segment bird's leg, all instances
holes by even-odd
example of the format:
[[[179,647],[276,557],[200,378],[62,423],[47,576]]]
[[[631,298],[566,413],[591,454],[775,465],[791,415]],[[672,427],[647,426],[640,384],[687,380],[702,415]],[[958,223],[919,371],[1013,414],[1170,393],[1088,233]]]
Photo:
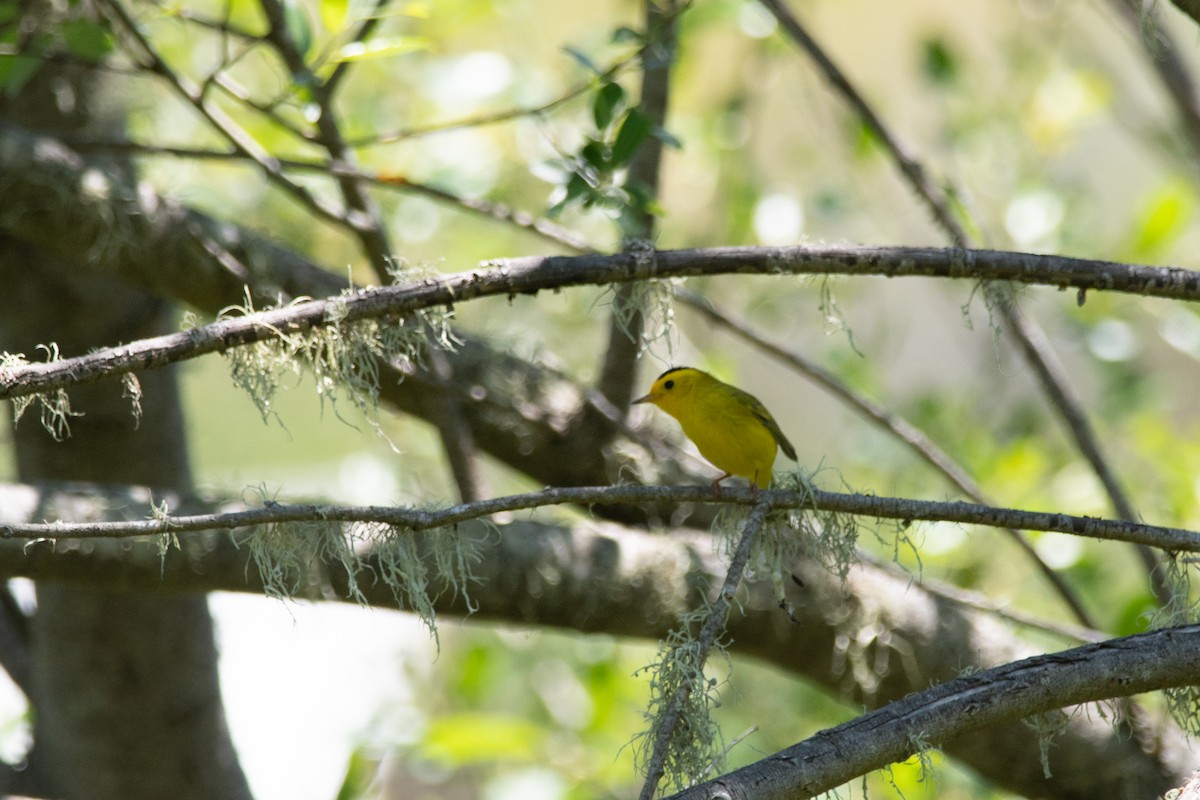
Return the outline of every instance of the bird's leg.
[[[720,482],[726,478],[730,477],[733,474],[727,472],[711,482],[711,490],[713,495],[715,496],[719,494],[721,489]]]

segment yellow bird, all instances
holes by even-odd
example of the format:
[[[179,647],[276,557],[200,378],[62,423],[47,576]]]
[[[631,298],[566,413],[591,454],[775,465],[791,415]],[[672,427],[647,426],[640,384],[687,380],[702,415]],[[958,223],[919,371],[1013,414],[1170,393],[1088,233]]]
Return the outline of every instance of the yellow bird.
[[[734,475],[747,478],[753,490],[769,484],[778,446],[791,460],[796,460],[796,452],[772,416],[758,399],[746,392],[723,382],[700,370],[688,367],[678,367],[667,370],[656,379],[648,393],[632,403],[652,403],[675,418],[705,458],[725,474],[712,482],[712,491],[717,494],[721,480]]]

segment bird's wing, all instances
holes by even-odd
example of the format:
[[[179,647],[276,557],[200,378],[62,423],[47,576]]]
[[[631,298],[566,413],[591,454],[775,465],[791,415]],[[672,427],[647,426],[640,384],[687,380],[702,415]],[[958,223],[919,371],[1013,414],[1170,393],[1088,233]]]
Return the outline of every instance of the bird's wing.
[[[772,435],[786,456],[793,461],[797,461],[797,456],[793,446],[788,440],[771,414],[759,400],[752,395],[739,389],[734,388],[737,398],[748,406],[753,416],[761,422]]]

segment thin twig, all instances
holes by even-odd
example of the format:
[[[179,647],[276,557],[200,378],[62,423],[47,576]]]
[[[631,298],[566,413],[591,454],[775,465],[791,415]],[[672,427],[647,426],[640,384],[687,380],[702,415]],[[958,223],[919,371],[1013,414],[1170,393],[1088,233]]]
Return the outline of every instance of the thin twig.
[[[1032,320],[1024,316],[1001,292],[995,292],[997,306],[1006,328],[1037,376],[1045,394],[1067,426],[1081,452],[1106,489],[1114,508],[1122,517],[1132,520],[1136,518],[1131,505],[1102,452],[1098,439],[1081,404],[1070,390],[1067,376],[1062,372],[1043,332]],[[929,181],[921,164],[907,152],[878,115],[780,0],[759,0],[773,14],[790,37],[809,54],[830,82],[853,108],[880,141],[906,179],[930,209],[935,219],[956,246],[966,248],[969,238],[951,210],[944,192]],[[1169,602],[1171,594],[1159,567],[1159,557],[1154,553],[1139,549],[1138,554],[1146,567],[1151,587],[1160,603]]]
[[[1110,0],[1110,5],[1127,27],[1130,33],[1141,45],[1151,66],[1176,109],[1182,128],[1194,155],[1200,154],[1200,99],[1197,95],[1195,82],[1186,63],[1180,58],[1178,45],[1170,34],[1161,24],[1159,9],[1156,3],[1144,3],[1140,0]]]
[[[491,201],[461,196],[440,188],[391,173],[377,173],[344,164],[327,161],[277,157],[276,162],[282,169],[317,172],[336,178],[345,176],[382,187],[419,195],[456,207],[461,210],[520,228],[548,241],[578,253],[597,253],[595,249],[576,233],[547,219]],[[213,160],[254,161],[240,151],[235,149],[223,150],[141,143],[127,140],[110,140],[62,135],[61,140],[80,152],[98,151],[131,153],[137,155]]]
[[[884,496],[830,492],[816,489],[751,491],[748,487],[726,488],[714,497],[709,486],[622,486],[554,487],[535,492],[487,499],[434,510],[397,507],[268,503],[265,507],[221,513],[179,516],[159,515],[147,520],[81,523],[0,523],[0,538],[29,539],[82,538],[112,538],[247,527],[254,525],[308,521],[377,522],[415,531],[443,528],[495,514],[558,505],[601,505],[649,503],[749,505],[767,501],[772,508],[832,512],[900,521],[902,525],[922,521],[1058,532],[1106,541],[1134,542],[1179,552],[1200,552],[1200,533],[1184,529],[1064,514],[994,507],[961,501],[926,501]]]
[[[277,185],[320,217],[354,231],[360,221],[322,200],[304,187],[291,181],[281,170],[279,162],[217,106],[208,102],[202,89],[189,78],[174,71],[161,57],[145,37],[120,3],[113,0],[106,0],[103,4],[120,30],[138,46],[146,70],[163,78],[172,89],[182,97],[240,153],[252,161]]]
[[[1094,627],[1081,627],[1050,620],[1020,611],[990,597],[947,583],[922,577],[915,580],[912,574],[894,561],[882,558],[860,549],[857,556],[859,560],[900,578],[911,581],[930,594],[962,608],[987,613],[1020,626],[1077,642],[1099,642],[1109,639],[1109,635]]]
[[[293,82],[298,86],[308,87],[313,103],[317,106],[316,140],[329,154],[333,164],[343,164],[353,170],[357,161],[354,153],[346,144],[341,132],[334,101],[337,86],[346,73],[344,69],[335,70],[329,80],[323,82],[310,70],[289,31],[283,6],[278,0],[259,0],[269,26],[267,38],[282,57],[292,75]],[[380,284],[390,283],[389,270],[392,252],[377,206],[357,179],[347,174],[335,175],[349,217],[358,223],[351,227]],[[377,24],[373,13],[357,31],[358,36],[367,37]],[[386,4],[387,0],[379,0],[374,8],[376,13]]]
[[[655,721],[655,734],[639,800],[652,800],[666,768],[672,743],[676,736],[685,705],[697,682],[704,682],[703,668],[711,651],[725,630],[728,616],[758,535],[771,508],[770,500],[763,496],[756,501],[744,525],[737,545],[731,558],[722,587],[708,610],[700,630],[694,641],[695,652],[694,661],[695,675],[681,683],[675,695],[669,698],[665,709]]]

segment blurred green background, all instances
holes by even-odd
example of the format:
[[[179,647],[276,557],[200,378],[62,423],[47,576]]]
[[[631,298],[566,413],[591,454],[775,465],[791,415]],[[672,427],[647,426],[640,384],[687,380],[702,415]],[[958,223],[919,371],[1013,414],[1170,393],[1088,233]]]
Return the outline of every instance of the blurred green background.
[[[407,798],[595,798],[627,796],[635,789],[629,739],[644,727],[645,681],[634,673],[654,657],[652,644],[442,621],[440,653],[413,621],[398,613],[217,596],[225,682],[234,734],[259,798]],[[817,0],[793,4],[812,32],[934,177],[951,183],[980,246],[1191,267],[1197,250],[1197,160],[1150,65],[1141,32],[1105,3]],[[946,241],[875,141],[754,1],[705,0],[684,13],[667,130],[682,146],[666,151],[658,247],[817,243],[942,246]],[[687,282],[724,312],[833,370],[851,385],[919,425],[965,466],[1000,505],[1111,517],[1105,496],[971,284],[945,281],[721,277]],[[394,5],[366,53],[340,52],[338,33],[365,12],[362,2],[298,2],[292,7],[315,52],[356,59],[339,104],[348,137],[373,136],[547,103],[592,77],[567,48],[602,66],[630,57],[634,47],[615,32],[641,26],[639,3],[449,0]],[[1020,290],[1022,311],[1045,327],[1137,508],[1147,522],[1197,529],[1200,320],[1192,306],[1129,296]],[[193,461],[201,488],[219,496],[251,492],[352,503],[448,503],[456,497],[434,433],[422,423],[380,412],[381,437],[346,405],[321,408],[310,379],[297,376],[267,425],[215,356],[184,367]],[[694,364],[752,391],[770,408],[824,487],[934,499],[956,497],[950,485],[828,395],[680,306],[668,337],[652,344],[642,361],[645,384],[668,364]],[[540,215],[562,197],[562,162],[594,129],[589,91],[540,116],[413,136],[359,149],[363,168]],[[363,282],[370,278],[351,240],[310,216],[241,162],[147,156],[142,174],[157,190],[216,216],[238,221]],[[462,328],[591,383],[606,344],[610,292],[577,288],[555,294],[471,302],[455,308]],[[396,185],[376,191],[400,259],[411,268],[452,274],[488,259],[562,251],[530,233]],[[755,760],[858,711],[772,670],[738,659],[731,673],[716,665],[724,701],[719,713],[733,766]],[[915,529],[921,562],[900,551],[912,571],[978,591],[1010,607],[1056,619],[1064,613],[1013,545],[998,532],[943,524]],[[1040,555],[1065,575],[1106,630],[1122,635],[1144,629],[1151,596],[1125,548],[1049,534],[1032,536]],[[147,35],[179,70],[201,76],[218,64],[223,39],[185,19],[191,13],[261,30],[255,2],[137,5]],[[110,101],[128,109],[128,134],[137,141],[184,147],[217,146],[195,116],[157,83],[113,77]],[[910,763],[866,781],[873,797],[1002,797],[935,755],[932,776]],[[256,98],[288,95],[278,63],[251,55],[229,71]],[[612,215],[572,206],[557,220],[603,250],[620,246]],[[281,158],[313,155],[278,125],[228,105],[263,146]],[[1168,6],[1160,14],[1187,64],[1196,65],[1196,32]],[[496,494],[532,488],[530,480],[490,462],[485,469]],[[308,112],[302,97],[289,97],[280,112],[297,120]],[[673,431],[673,422],[639,409],[633,417]],[[860,543],[891,559],[887,535]],[[638,72],[630,67],[618,80],[636,98]],[[332,198],[330,182],[312,175],[302,182]]]

